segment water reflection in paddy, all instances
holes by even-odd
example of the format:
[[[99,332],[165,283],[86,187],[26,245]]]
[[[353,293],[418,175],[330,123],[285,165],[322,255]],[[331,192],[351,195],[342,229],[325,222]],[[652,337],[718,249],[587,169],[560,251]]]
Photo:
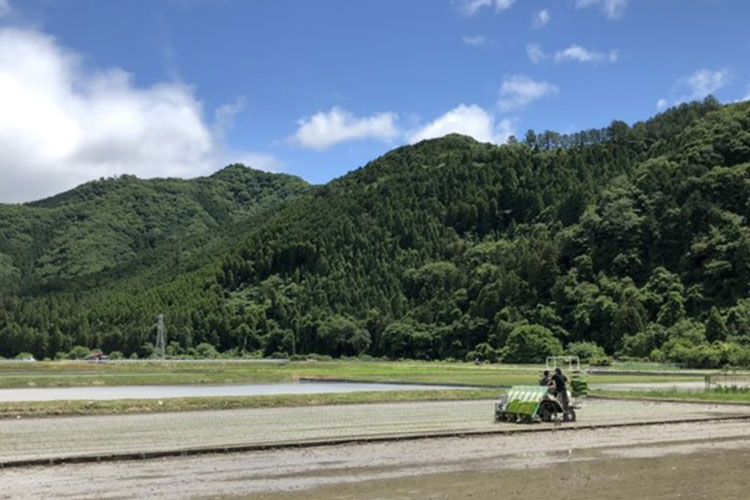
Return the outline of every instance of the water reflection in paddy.
[[[143,386],[111,386],[46,388],[0,389],[0,402],[79,400],[159,399],[172,398],[199,397],[257,396],[264,395],[343,393],[354,392],[377,391],[432,390],[450,388],[445,386],[373,383],[311,382],[295,382],[289,383],[233,385],[165,385]]]

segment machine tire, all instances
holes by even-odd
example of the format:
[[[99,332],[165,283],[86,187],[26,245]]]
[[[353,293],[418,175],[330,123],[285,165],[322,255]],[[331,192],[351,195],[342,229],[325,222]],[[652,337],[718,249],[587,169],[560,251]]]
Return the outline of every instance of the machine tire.
[[[542,422],[549,422],[552,420],[553,416],[556,412],[554,406],[546,402],[543,402],[539,408],[538,416]]]
[[[571,408],[565,413],[563,417],[564,421],[569,422],[575,422],[576,420],[576,414],[575,410]]]

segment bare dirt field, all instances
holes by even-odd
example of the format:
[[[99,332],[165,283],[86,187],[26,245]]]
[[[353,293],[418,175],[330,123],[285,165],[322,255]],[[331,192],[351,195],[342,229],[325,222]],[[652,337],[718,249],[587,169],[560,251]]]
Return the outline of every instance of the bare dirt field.
[[[750,476],[746,473],[750,464],[750,426],[742,421],[681,423],[600,429],[561,430],[553,433],[533,433],[361,444],[141,461],[0,469],[0,499],[102,499],[147,498],[159,500],[196,499],[394,499],[491,499],[552,498],[584,500],[605,499],[746,499],[750,490]]]
[[[302,442],[314,440],[406,435],[436,432],[482,432],[500,430],[515,432],[527,429],[549,429],[553,424],[522,425],[493,423],[493,401],[457,401],[453,402],[428,402],[257,409],[85,417],[38,418],[0,421],[0,464],[27,459],[91,456],[102,454],[163,451],[239,445]],[[741,415],[750,415],[749,406],[592,400],[579,413],[579,421],[565,426],[576,427],[617,423],[647,422]]]

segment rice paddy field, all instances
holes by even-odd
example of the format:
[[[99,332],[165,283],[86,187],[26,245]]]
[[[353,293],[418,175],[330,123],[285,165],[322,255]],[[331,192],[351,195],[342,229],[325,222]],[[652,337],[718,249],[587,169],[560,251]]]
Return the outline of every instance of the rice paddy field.
[[[110,499],[139,497],[160,499],[372,499],[525,498],[530,495],[588,500],[603,498],[716,498],[746,498],[736,493],[746,491],[722,461],[741,468],[750,450],[750,409],[747,390],[700,391],[673,389],[669,387],[699,387],[705,374],[668,367],[619,367],[618,374],[598,373],[587,376],[594,397],[587,400],[575,423],[517,424],[493,422],[494,402],[507,386],[537,383],[543,365],[481,365],[466,363],[356,361],[302,362],[219,361],[105,362],[0,363],[0,389],[93,388],[99,391],[117,387],[137,395],[138,387],[168,386],[225,387],[234,384],[292,384],[303,379],[456,386],[422,390],[367,391],[333,394],[283,394],[237,397],[217,396],[153,399],[26,401],[0,401],[0,499],[30,498]],[[646,492],[643,480],[623,490],[636,476],[652,483]]]
[[[106,391],[106,387],[128,388],[129,397],[108,401],[93,396],[87,400],[22,401],[16,396],[4,399],[0,393],[0,418],[15,418],[27,416],[94,415],[125,413],[155,413],[203,410],[313,405],[416,401],[439,401],[495,398],[502,390],[513,385],[536,384],[545,366],[402,361],[397,362],[348,360],[340,361],[310,361],[296,362],[253,360],[212,360],[206,361],[71,362],[0,362],[0,391],[23,389],[27,392],[39,388],[75,388],[98,387],[97,392]],[[427,392],[408,390],[351,394],[289,394],[242,397],[221,395],[226,391],[217,390],[215,394],[207,397],[178,397],[159,400],[149,399],[150,386],[221,386],[247,384],[288,384],[302,380],[347,381],[361,382],[471,386],[472,390],[444,388]],[[642,388],[644,384],[662,384],[661,389],[670,384],[702,384],[704,373],[691,371],[675,371],[674,367],[646,366],[621,367],[618,375],[603,373],[588,375],[589,387],[619,387],[627,389],[629,384]],[[628,397],[623,391],[608,391],[608,395],[615,397]],[[141,397],[137,387],[143,387]]]
[[[383,404],[332,407],[261,409],[149,415],[7,420],[2,428],[0,455],[5,461],[70,456],[72,464],[0,467],[1,499],[29,498],[114,499],[124,498],[185,499],[346,499],[499,498],[521,498],[531,490],[539,495],[567,499],[629,498],[635,491],[639,498],[743,498],[745,474],[740,473],[750,450],[750,407],[621,401],[592,401],[576,423],[523,425],[491,423],[492,401]],[[108,454],[197,447],[214,447],[214,451],[194,456],[187,453],[144,460],[109,461]],[[268,445],[236,454],[226,445],[256,442]],[[331,436],[352,438],[351,442],[331,441]],[[75,457],[91,459],[77,464]]]
[[[316,440],[331,441],[377,437],[403,437],[417,434],[538,431],[551,428],[554,424],[511,424],[493,422],[494,400],[462,401],[382,403],[354,405],[271,408],[133,415],[16,419],[7,420],[0,429],[0,464],[22,459],[42,459],[174,450],[186,450],[207,447],[221,448],[242,445],[285,443],[303,443]],[[729,405],[659,403],[633,401],[596,400],[588,402],[580,412],[579,422],[564,424],[566,428],[742,417],[750,417],[750,407]]]
[[[69,362],[0,362],[0,388],[39,387],[64,387],[94,385],[148,385],[260,383],[287,382],[307,378],[358,380],[362,381],[455,384],[494,387],[537,383],[544,365],[513,365],[433,362],[343,361],[266,362],[254,360],[211,361]],[[613,375],[599,374],[589,376],[592,383],[703,381],[702,372],[686,372],[681,376],[675,376],[673,370],[661,374],[654,372],[644,375],[634,371],[632,375]]]

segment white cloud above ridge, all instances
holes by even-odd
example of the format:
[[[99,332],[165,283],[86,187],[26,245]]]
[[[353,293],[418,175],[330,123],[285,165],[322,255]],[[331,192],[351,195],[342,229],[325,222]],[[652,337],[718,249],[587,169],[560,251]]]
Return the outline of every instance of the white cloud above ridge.
[[[717,70],[701,69],[677,79],[670,92],[673,102],[678,103],[702,99],[712,94],[724,87],[731,81],[731,75],[729,70],[725,68]]]
[[[278,173],[283,171],[285,166],[284,163],[271,154],[246,152],[234,152],[230,151],[225,154],[227,160],[220,163],[222,165],[232,163],[240,163],[261,170],[274,173]]]
[[[505,78],[500,89],[500,98],[497,104],[499,111],[506,112],[521,109],[531,102],[547,96],[557,95],[559,91],[558,87],[550,83],[541,81],[536,81],[525,75],[512,75]]]
[[[493,7],[497,13],[509,9],[515,2],[515,0],[459,0],[459,9],[461,13],[467,16],[471,16],[475,14],[480,10],[486,7]]]
[[[472,137],[477,141],[501,144],[507,142],[508,138],[515,133],[512,120],[508,118],[503,119],[497,122],[495,116],[476,104],[469,105],[461,104],[455,108],[445,113],[429,123],[407,134],[407,141],[412,144],[423,140],[441,137],[453,133],[465,135]]]
[[[371,139],[389,141],[397,137],[400,133],[396,123],[399,115],[391,112],[378,113],[368,117],[357,117],[348,111],[339,107],[335,106],[328,111],[320,111],[312,116],[298,121],[299,126],[294,135],[290,138],[290,142],[301,147],[322,151],[340,143],[356,140]]]
[[[584,8],[594,6],[600,6],[606,17],[611,20],[619,19],[621,17],[628,5],[628,0],[576,0],[575,4],[577,8]]]
[[[239,96],[233,103],[225,104],[217,108],[214,112],[214,122],[213,127],[215,134],[223,138],[224,138],[227,132],[234,126],[234,117],[243,111],[247,103],[245,96]]]
[[[551,15],[550,14],[549,9],[543,9],[534,13],[532,19],[532,27],[536,29],[542,28],[548,24],[551,19]]]
[[[95,178],[131,174],[141,177],[191,177],[207,174],[221,166],[219,160],[231,159],[219,136],[203,118],[202,105],[189,86],[179,83],[161,83],[145,88],[136,87],[128,73],[118,68],[88,72],[78,54],[59,45],[54,38],[34,30],[4,27],[0,32],[0,123],[0,202],[22,202],[49,196]],[[231,126],[231,119],[239,109],[217,109],[217,127],[224,131]],[[248,152],[233,152],[232,155],[245,156]],[[274,163],[265,157],[266,164]]]

